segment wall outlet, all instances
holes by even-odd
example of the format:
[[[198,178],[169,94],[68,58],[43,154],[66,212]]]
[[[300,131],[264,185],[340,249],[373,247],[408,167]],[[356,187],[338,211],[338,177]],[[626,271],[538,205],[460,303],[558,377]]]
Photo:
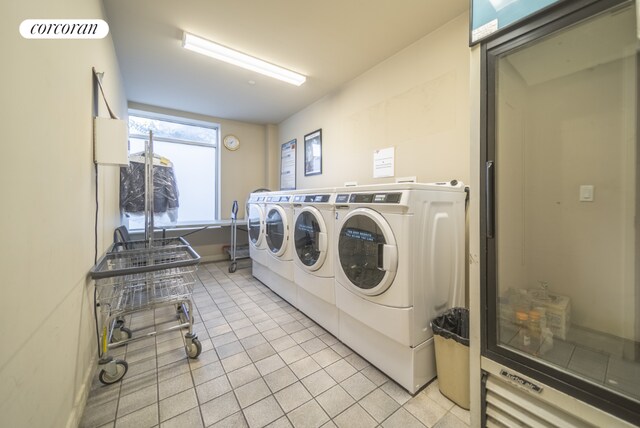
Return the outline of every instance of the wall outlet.
[[[584,202],[593,202],[594,200],[594,186],[592,185],[580,185],[579,201]]]

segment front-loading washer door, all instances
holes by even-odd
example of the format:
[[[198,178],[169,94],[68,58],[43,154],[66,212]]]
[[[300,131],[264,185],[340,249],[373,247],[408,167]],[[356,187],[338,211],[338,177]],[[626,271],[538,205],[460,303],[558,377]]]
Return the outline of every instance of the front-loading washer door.
[[[391,228],[382,215],[372,209],[364,208],[359,208],[352,211],[345,216],[338,238],[338,257],[341,268],[349,281],[352,288],[361,293],[368,295],[378,295],[387,290],[392,283],[397,270],[398,256],[396,242]]]
[[[321,213],[315,207],[304,207],[297,217],[294,228],[294,238],[295,250],[298,258],[306,270],[311,271],[317,271],[323,264],[327,255],[327,229]]]
[[[286,214],[283,208],[279,206],[274,206],[269,209],[266,216],[266,237],[267,245],[270,251],[274,256],[279,257],[285,253],[289,240],[287,218]]]
[[[258,205],[254,204],[248,204],[248,216],[247,223],[250,243],[257,248],[262,244],[264,233],[264,216],[262,208]]]

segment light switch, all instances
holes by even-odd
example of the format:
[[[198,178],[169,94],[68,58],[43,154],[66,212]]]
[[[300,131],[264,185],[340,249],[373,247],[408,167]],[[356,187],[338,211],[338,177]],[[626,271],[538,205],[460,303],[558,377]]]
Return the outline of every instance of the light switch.
[[[580,191],[579,200],[582,202],[592,202],[594,199],[594,186],[592,185],[581,185],[580,187]]]

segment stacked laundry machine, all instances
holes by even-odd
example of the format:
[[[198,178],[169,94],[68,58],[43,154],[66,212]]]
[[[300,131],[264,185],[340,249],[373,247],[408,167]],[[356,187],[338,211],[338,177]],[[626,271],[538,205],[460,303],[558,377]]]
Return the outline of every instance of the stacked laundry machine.
[[[465,269],[465,186],[455,181],[425,184],[417,183],[386,184],[328,189],[310,189],[291,194],[265,194],[263,255],[258,247],[251,252],[256,277],[385,373],[412,394],[436,376],[431,320],[449,308],[464,305]],[[283,250],[277,243],[288,242],[289,246]],[[251,234],[252,217],[249,210],[249,229]],[[287,255],[276,264],[278,254]],[[250,204],[257,194],[251,194]]]

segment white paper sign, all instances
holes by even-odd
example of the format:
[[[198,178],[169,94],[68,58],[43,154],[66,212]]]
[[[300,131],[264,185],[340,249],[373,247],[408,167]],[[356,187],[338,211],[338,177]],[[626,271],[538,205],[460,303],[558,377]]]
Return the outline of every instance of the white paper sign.
[[[395,150],[394,146],[389,148],[381,149],[374,151],[373,162],[373,178],[394,177],[394,160]]]
[[[294,190],[296,186],[296,139],[295,139],[281,145],[281,166],[280,189],[283,190]]]

